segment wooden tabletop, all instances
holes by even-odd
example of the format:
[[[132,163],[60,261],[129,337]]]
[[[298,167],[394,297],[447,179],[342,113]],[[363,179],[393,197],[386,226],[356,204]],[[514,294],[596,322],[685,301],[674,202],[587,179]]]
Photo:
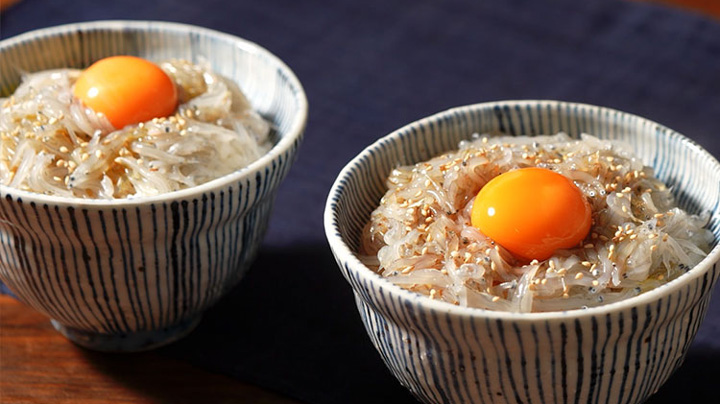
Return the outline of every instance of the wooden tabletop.
[[[8,296],[0,295],[0,404],[29,403],[71,403],[75,404],[126,403],[140,404],[159,403],[232,403],[297,404],[298,402],[219,374],[214,374],[179,361],[151,352],[135,354],[108,354],[89,351],[75,345],[56,332],[46,317]]]
[[[720,1],[716,0],[649,0],[659,3],[665,4],[673,7],[677,7],[682,9],[700,13],[715,18],[720,18]]]

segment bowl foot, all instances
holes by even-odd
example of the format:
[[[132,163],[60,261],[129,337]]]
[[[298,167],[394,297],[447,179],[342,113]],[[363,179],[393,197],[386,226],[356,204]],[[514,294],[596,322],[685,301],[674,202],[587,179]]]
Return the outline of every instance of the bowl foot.
[[[50,320],[54,328],[75,344],[92,350],[108,352],[134,352],[150,350],[176,341],[184,337],[194,330],[200,322],[202,315],[198,315],[173,326],[168,327],[157,330],[135,332],[124,334],[104,334],[85,331],[70,327],[65,326],[53,319]]]

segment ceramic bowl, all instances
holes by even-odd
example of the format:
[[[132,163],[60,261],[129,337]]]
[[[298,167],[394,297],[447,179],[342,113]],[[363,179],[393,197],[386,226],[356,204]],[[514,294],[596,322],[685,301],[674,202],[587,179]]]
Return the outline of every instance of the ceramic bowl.
[[[0,93],[7,97],[19,83],[21,73],[64,67],[82,68],[103,57],[127,53],[153,60],[183,58],[194,62],[205,61],[216,72],[236,82],[259,113],[272,122],[277,132],[277,142],[269,152],[247,167],[199,186],[158,196],[121,200],[84,200],[47,196],[0,186],[0,278],[23,301],[51,318],[54,326],[74,342],[93,349],[119,351],[148,349],[174,340],[192,330],[205,310],[240,280],[253,261],[266,230],[276,190],[290,168],[303,135],[307,114],[307,100],[299,80],[281,60],[256,44],[234,36],[194,26],[152,21],[104,21],[60,26],[27,33],[0,42]]]
[[[712,252],[696,267],[661,287],[624,301],[590,309],[561,312],[521,314],[458,307],[403,290],[364,266],[356,256],[360,232],[385,191],[385,181],[392,168],[422,161],[456,148],[459,142],[475,133],[514,135],[552,134],[563,131],[576,138],[582,131],[606,139],[618,139],[627,142],[644,161],[655,168],[657,176],[672,186],[680,206],[693,213],[710,212],[709,230],[720,240],[720,166],[715,158],[687,138],[659,124],[631,114],[596,106],[550,101],[506,101],[457,108],[417,121],[392,133],[365,149],[343,169],[330,192],[325,211],[326,234],[341,271],[354,291],[356,304],[370,339],[395,377],[424,403],[640,403],[655,392],[681,364],[703,318],[717,277],[720,249],[715,241]]]

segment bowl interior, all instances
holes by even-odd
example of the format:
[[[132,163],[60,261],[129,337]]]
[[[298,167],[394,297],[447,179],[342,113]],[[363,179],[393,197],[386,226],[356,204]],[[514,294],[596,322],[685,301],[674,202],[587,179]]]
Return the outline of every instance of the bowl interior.
[[[547,135],[564,132],[576,139],[584,132],[603,139],[617,140],[628,144],[643,161],[655,169],[656,176],[670,186],[680,206],[687,211],[697,214],[707,212],[710,216],[708,227],[715,235],[714,248],[720,238],[720,213],[717,208],[720,198],[720,166],[715,158],[689,139],[659,124],[637,116],[610,109],[588,105],[550,101],[508,101],[504,102],[480,104],[452,109],[408,125],[381,139],[366,149],[345,168],[330,196],[330,205],[334,204],[333,221],[339,236],[353,252],[357,252],[361,232],[386,189],[385,182],[391,170],[400,165],[413,164],[457,148],[460,141],[471,137],[474,133],[496,135],[528,136]]]
[[[246,95],[256,110],[274,124],[280,137],[297,132],[304,123],[307,106],[304,93],[298,81],[288,67],[278,58],[254,43],[226,34],[203,28],[181,24],[150,21],[101,21],[89,23],[72,24],[30,32],[0,42],[0,96],[9,96],[18,85],[23,73],[60,68],[83,68],[104,57],[122,54],[139,56],[154,61],[160,61],[173,58],[182,58],[196,63],[205,62],[216,72],[236,82]]]

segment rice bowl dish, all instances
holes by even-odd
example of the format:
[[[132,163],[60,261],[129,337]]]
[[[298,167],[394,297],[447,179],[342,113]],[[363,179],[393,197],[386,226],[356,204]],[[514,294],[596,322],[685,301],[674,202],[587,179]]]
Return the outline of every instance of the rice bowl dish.
[[[101,351],[134,351],[150,349],[180,339],[197,326],[203,313],[239,282],[250,269],[266,233],[277,190],[291,168],[303,138],[307,115],[307,98],[299,80],[282,60],[257,44],[229,34],[189,25],[154,21],[98,21],[47,28],[0,41],[0,93],[8,98],[19,88],[25,73],[69,69],[84,69],[74,84],[65,86],[65,96],[75,98],[113,126],[96,141],[119,140],[130,154],[107,159],[87,151],[94,140],[83,138],[88,131],[76,131],[78,142],[72,154],[68,144],[56,145],[57,152],[70,155],[59,168],[92,161],[116,164],[129,172],[122,161],[147,164],[146,169],[181,188],[162,193],[148,180],[149,197],[138,193],[144,182],[129,178],[123,187],[112,180],[127,177],[99,168],[83,183],[84,191],[69,197],[62,170],[45,179],[58,189],[32,190],[0,184],[0,278],[19,299],[48,317],[58,331],[79,345]],[[268,136],[259,142],[261,156],[243,167],[234,166],[232,154],[238,146],[225,141],[236,122],[249,132],[255,132],[244,113],[261,115]],[[122,69],[123,78],[112,72],[110,80],[92,80],[117,65],[140,65],[158,85],[151,85]],[[148,126],[159,130],[151,135],[157,139],[177,129],[177,142],[163,150],[133,134],[145,132]],[[219,95],[194,108],[187,105],[204,98],[201,92],[187,94],[185,88],[221,88],[221,82],[228,90],[204,92]],[[164,61],[190,71],[191,82],[174,83]],[[212,134],[184,134],[181,125],[196,125],[204,130],[212,126]],[[230,117],[204,115],[218,105],[230,105]],[[37,147],[32,138],[25,147],[37,158],[51,153]],[[95,99],[96,82],[118,91]],[[229,173],[218,177],[213,165],[230,161]],[[162,161],[174,152],[191,156],[183,162]],[[246,111],[234,89],[241,89],[253,112]],[[107,192],[102,175],[107,175],[115,192]],[[99,70],[92,69],[108,59],[115,62]],[[125,140],[113,138],[115,132],[128,134]],[[231,160],[221,161],[222,153],[228,153]],[[39,122],[36,109],[29,118]],[[196,174],[209,173],[207,182]],[[139,98],[141,102],[113,102]],[[74,100],[64,100],[65,105],[77,105]],[[148,95],[145,89],[162,90]],[[58,168],[58,159],[48,169]],[[218,142],[205,149],[209,140]],[[217,76],[217,84],[207,80]],[[122,81],[122,88],[112,87]]]
[[[637,295],[675,278],[702,260],[709,250],[713,235],[703,227],[709,218],[690,214],[678,208],[669,189],[653,175],[653,170],[620,144],[583,135],[581,140],[573,140],[563,133],[553,136],[525,137],[490,137],[476,135],[474,140],[460,142],[459,150],[413,165],[394,168],[387,181],[388,190],[364,231],[362,240],[363,262],[403,288],[452,304],[495,310],[523,312],[580,309],[618,301]],[[472,225],[471,213],[479,191],[500,174],[528,167],[538,167],[558,173],[572,180],[591,206],[592,226],[585,237],[540,259],[522,259]],[[531,212],[528,220],[535,220],[542,195],[528,195],[522,208]],[[567,223],[567,211],[551,226],[570,227],[575,223]],[[507,191],[519,194],[521,188]],[[512,194],[509,198],[526,199]]]
[[[114,125],[108,117],[83,104],[74,92],[84,72],[78,69],[59,69],[28,74],[12,96],[0,100],[2,107],[0,114],[0,184],[31,192],[67,197],[106,199],[151,196],[196,186],[244,167],[256,160],[272,147],[271,125],[257,113],[236,84],[212,72],[208,66],[175,59],[162,62],[158,65],[172,82],[178,93],[168,115],[128,124],[126,119]],[[138,92],[146,89],[151,83],[129,83],[130,91]],[[127,102],[121,96],[114,96],[110,102],[120,103]],[[157,94],[151,94],[150,107],[159,101]],[[114,74],[108,81],[118,80]],[[97,92],[97,85],[90,90]]]
[[[546,100],[521,100],[484,103],[453,108],[408,124],[374,142],[349,162],[339,174],[328,197],[325,213],[326,235],[340,271],[352,289],[359,316],[374,347],[393,375],[423,403],[463,402],[481,403],[558,402],[599,402],[639,404],[656,392],[682,363],[706,313],[720,270],[720,210],[720,165],[714,157],[686,137],[656,122],[617,110],[585,104]],[[367,263],[363,245],[369,219],[388,190],[388,175],[397,167],[410,167],[457,150],[462,141],[473,141],[470,136],[540,136],[564,132],[575,141],[588,132],[604,142],[622,143],[653,170],[655,176],[667,185],[678,207],[707,221],[702,224],[713,235],[708,256],[673,280],[626,299],[581,310],[559,310],[539,312],[508,311],[460,306],[443,300],[408,290],[391,281]],[[536,210],[536,199],[529,199],[524,205],[528,211]]]

